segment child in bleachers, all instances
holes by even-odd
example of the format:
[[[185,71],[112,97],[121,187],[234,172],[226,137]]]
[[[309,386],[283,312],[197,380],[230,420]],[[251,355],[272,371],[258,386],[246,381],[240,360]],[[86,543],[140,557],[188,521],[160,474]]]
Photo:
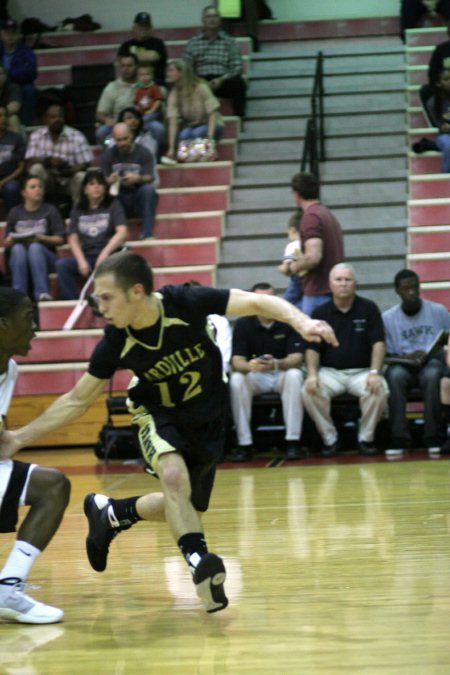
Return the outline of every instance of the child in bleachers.
[[[298,274],[293,274],[290,270],[290,266],[293,261],[298,259],[301,252],[301,245],[299,235],[299,224],[303,211],[299,208],[289,217],[287,232],[289,241],[285,248],[282,261],[277,270],[289,278],[289,282],[283,297],[288,301],[300,308],[301,301],[303,296],[303,292],[301,279]]]
[[[137,70],[139,87],[136,91],[134,101],[136,108],[143,114],[143,126],[145,131],[149,131],[158,143],[158,147],[161,148],[165,133],[165,129],[164,125],[161,121],[162,117],[162,102],[164,98],[165,90],[154,82],[154,67],[149,64],[140,64]]]

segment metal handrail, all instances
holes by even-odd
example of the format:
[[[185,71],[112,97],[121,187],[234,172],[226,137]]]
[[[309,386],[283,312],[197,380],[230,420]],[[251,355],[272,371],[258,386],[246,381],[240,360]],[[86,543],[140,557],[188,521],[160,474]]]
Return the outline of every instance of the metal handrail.
[[[301,171],[303,172],[307,169],[319,179],[319,163],[325,161],[324,103],[323,66],[323,54],[320,50],[317,55],[314,79],[310,102],[311,106],[311,115],[307,121],[305,137],[301,163]]]

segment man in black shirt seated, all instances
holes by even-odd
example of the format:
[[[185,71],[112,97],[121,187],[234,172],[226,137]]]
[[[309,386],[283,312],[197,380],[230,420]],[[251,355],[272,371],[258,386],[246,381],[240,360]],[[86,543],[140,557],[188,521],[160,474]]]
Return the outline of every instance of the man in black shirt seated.
[[[323,442],[321,453],[324,457],[336,456],[338,449],[337,431],[330,414],[332,398],[346,392],[359,398],[361,413],[358,436],[360,452],[364,455],[376,455],[378,451],[374,444],[375,428],[383,413],[388,395],[388,388],[381,371],[385,354],[385,338],[383,322],[378,308],[372,301],[356,295],[356,279],[352,265],[340,262],[330,270],[330,287],[333,298],[316,308],[312,314],[313,318],[326,320],[334,330],[339,343],[338,347],[316,343],[308,345],[305,355],[307,374],[302,396],[305,408],[316,425]]]
[[[303,358],[303,348],[300,336],[288,325],[260,315],[241,317],[236,323],[233,333],[232,366],[234,371],[230,380],[231,407],[238,440],[238,449],[234,457],[234,461],[245,461],[252,456],[252,436],[250,424],[253,395],[273,392],[279,392],[281,398],[286,431],[286,454],[288,459],[298,459],[302,457],[299,440],[301,435],[303,416],[301,393],[303,378],[300,368]],[[260,295],[275,296],[272,285],[263,282],[254,285],[251,290]]]

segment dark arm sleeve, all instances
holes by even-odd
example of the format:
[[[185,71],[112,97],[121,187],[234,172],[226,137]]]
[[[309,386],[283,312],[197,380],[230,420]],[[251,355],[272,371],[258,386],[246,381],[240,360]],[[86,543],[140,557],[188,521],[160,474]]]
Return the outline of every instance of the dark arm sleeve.
[[[232,341],[232,356],[240,356],[250,360],[251,356],[250,352],[251,349],[247,339],[247,332],[245,329],[245,323],[238,318],[235,325],[233,330]]]

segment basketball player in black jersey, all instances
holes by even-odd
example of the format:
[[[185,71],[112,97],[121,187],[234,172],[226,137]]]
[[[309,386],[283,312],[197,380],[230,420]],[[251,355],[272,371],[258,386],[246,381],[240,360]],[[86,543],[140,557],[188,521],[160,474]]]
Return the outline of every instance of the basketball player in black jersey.
[[[109,545],[114,537],[140,520],[166,520],[171,532],[191,570],[197,593],[209,613],[221,610],[229,604],[224,591],[225,569],[222,559],[207,549],[200,514],[207,510],[214,480],[216,461],[221,455],[224,436],[225,387],[223,380],[221,355],[208,329],[207,314],[260,315],[288,323],[308,340],[337,343],[333,331],[325,322],[312,320],[289,303],[277,297],[238,290],[224,290],[186,285],[167,286],[154,293],[152,270],[141,256],[132,252],[121,252],[110,256],[98,267],[95,277],[95,292],[100,310],[108,324],[90,359],[88,370],[70,392],[60,397],[40,416],[19,430],[5,433],[0,450],[0,456],[11,456],[22,447],[31,445],[35,440],[82,415],[104,390],[106,382],[117,369],[130,369],[135,375],[129,386],[129,404],[147,471],[156,475],[160,480],[162,492],[116,500],[100,494],[88,494],[83,505],[90,527],[86,543],[88,559],[95,570],[102,571],[106,568]]]

